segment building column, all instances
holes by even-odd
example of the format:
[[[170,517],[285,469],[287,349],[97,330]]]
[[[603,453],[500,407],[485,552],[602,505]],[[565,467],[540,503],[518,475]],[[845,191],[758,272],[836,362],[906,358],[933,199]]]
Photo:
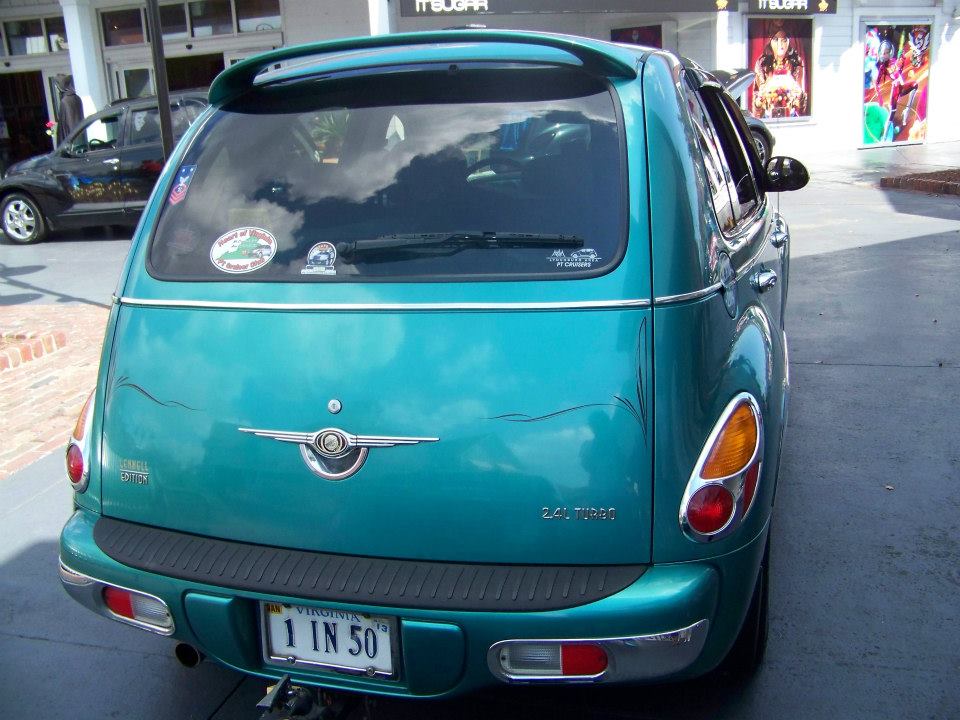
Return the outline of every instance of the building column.
[[[368,0],[369,16],[369,31],[371,36],[387,34],[392,33],[390,10],[388,0]]]
[[[82,100],[85,117],[104,107],[109,102],[109,95],[106,87],[101,48],[99,42],[100,35],[96,10],[91,5],[90,0],[60,0],[63,11],[69,50],[69,55],[75,90]]]

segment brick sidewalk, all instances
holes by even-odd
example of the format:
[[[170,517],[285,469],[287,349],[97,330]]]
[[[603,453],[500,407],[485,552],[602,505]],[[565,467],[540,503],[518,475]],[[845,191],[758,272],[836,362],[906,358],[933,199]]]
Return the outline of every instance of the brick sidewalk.
[[[0,373],[0,435],[5,439],[0,451],[0,480],[51,452],[64,447],[83,403],[95,384],[103,336],[108,310],[93,306],[69,304],[59,305],[25,305],[0,307],[0,331],[33,332],[43,333],[61,331],[65,332],[67,344],[65,348]]]

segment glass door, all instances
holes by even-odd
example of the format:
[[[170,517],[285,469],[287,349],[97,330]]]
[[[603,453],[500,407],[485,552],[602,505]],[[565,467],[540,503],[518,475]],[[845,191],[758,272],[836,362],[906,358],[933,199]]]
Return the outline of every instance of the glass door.
[[[153,69],[145,65],[132,66],[128,65],[121,66],[117,65],[111,65],[111,91],[113,100],[144,97],[156,94]]]

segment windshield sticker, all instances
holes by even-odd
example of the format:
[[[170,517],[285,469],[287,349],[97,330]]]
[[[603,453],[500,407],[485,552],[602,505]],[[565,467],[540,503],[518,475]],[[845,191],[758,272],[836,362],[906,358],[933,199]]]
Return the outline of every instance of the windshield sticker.
[[[210,251],[210,259],[213,265],[223,272],[235,274],[252,272],[268,264],[277,251],[277,239],[266,230],[255,227],[244,227],[232,230],[220,236],[214,243]]]
[[[176,181],[170,193],[168,200],[171,205],[175,205],[182,201],[185,197],[190,183],[196,169],[196,165],[187,165],[181,167],[178,173]]]
[[[337,256],[337,252],[335,247],[332,243],[326,242],[321,242],[312,246],[308,252],[306,265],[300,272],[304,275],[316,274],[321,275],[336,275],[335,263]]]
[[[589,248],[582,248],[572,252],[568,256],[563,249],[556,249],[551,255],[547,257],[548,261],[554,263],[558,269],[579,268],[590,268],[601,259],[595,249]]]

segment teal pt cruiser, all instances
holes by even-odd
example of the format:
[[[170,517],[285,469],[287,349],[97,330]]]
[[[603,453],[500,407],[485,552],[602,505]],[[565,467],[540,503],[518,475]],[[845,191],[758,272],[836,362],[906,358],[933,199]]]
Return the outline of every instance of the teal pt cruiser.
[[[400,696],[442,697],[497,684],[615,683],[690,678],[722,665],[748,671],[761,661],[766,637],[769,538],[789,392],[785,310],[790,235],[771,194],[804,186],[808,173],[797,160],[777,156],[762,166],[739,108],[710,74],[666,52],[566,36],[514,31],[459,30],[350,39],[281,49],[236,63],[214,80],[209,107],[175,148],[141,219],[111,310],[97,384],[76,425],[65,457],[76,506],[60,537],[60,575],[67,593],[97,614],[178,640],[177,654],[191,665],[204,656],[246,673],[316,687]]]

